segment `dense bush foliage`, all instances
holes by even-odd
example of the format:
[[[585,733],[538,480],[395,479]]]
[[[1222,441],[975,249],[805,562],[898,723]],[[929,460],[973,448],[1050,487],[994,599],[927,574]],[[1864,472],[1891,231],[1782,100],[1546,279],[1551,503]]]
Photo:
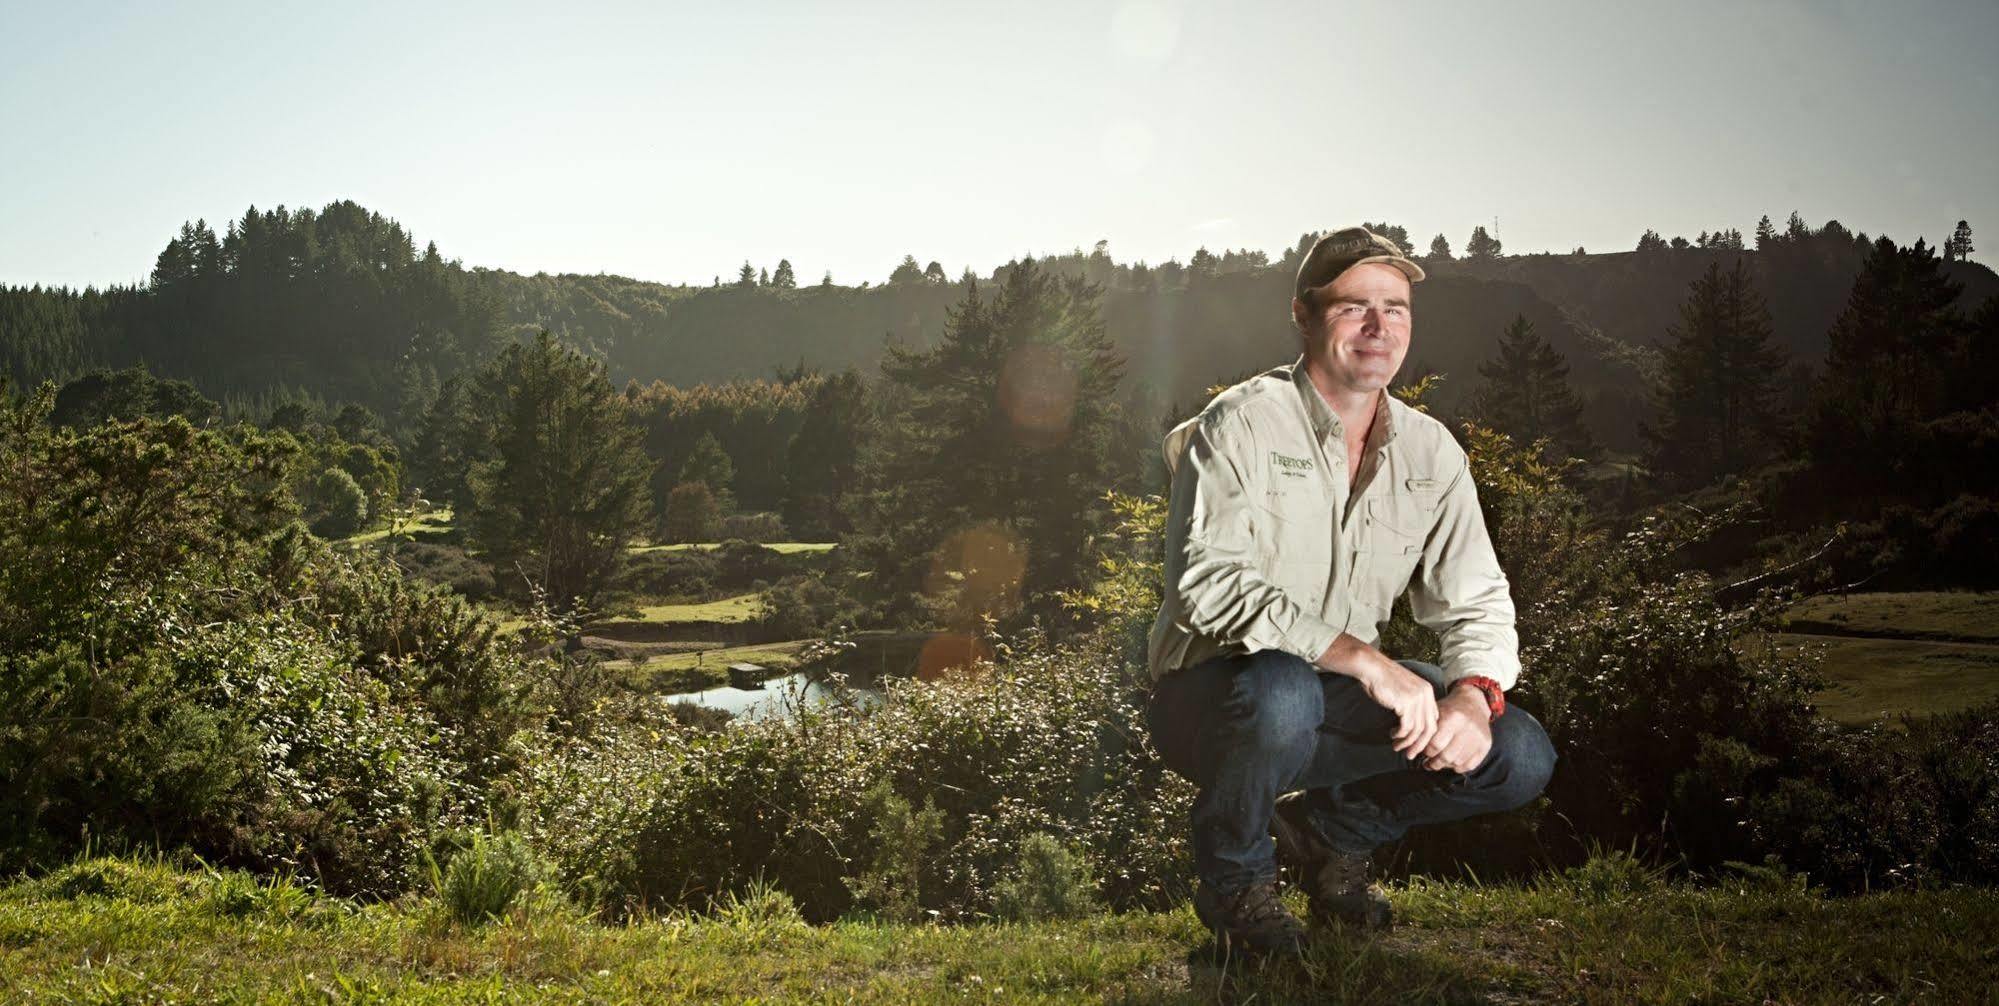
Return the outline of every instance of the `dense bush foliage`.
[[[521,820],[569,878],[611,908],[692,904],[762,876],[792,895],[809,918],[830,918],[855,907],[847,878],[895,870],[923,908],[950,917],[993,912],[998,884],[1017,873],[1021,847],[1036,832],[1056,836],[1090,863],[1106,900],[1115,905],[1162,904],[1186,892],[1191,877],[1183,825],[1191,791],[1161,769],[1144,740],[1140,713],[1144,686],[1104,636],[1059,644],[1032,633],[997,646],[998,660],[930,681],[891,681],[887,703],[868,713],[835,706],[800,711],[795,718],[748,721],[706,736],[636,725],[541,751],[525,761]],[[942,812],[935,853],[905,871],[860,796],[885,783],[905,806]]]
[[[197,430],[177,415],[63,430],[45,423],[54,390],[48,385],[27,399],[0,399],[0,555],[0,715],[0,862],[15,866],[47,860],[91,836],[189,846],[205,855],[259,867],[296,869],[340,891],[387,893],[409,886],[417,857],[440,829],[479,813],[491,779],[510,769],[509,737],[527,724],[538,672],[494,641],[492,623],[458,597],[408,581],[386,559],[340,553],[299,526],[286,477],[297,442],[242,426]]]

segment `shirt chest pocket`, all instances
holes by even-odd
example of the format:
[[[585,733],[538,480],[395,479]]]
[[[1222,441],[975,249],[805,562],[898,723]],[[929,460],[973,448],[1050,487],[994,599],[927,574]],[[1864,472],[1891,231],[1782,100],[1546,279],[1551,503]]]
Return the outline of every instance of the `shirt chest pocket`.
[[[1332,500],[1318,487],[1295,485],[1267,489],[1255,506],[1253,516],[1257,557],[1265,569],[1284,574],[1287,580],[1311,581],[1314,573],[1322,581],[1330,565],[1334,521]]]
[[[1424,544],[1437,516],[1436,494],[1398,493],[1369,497],[1363,501],[1363,522],[1357,537],[1352,582],[1355,599],[1375,611],[1386,612],[1406,589],[1422,556]]]

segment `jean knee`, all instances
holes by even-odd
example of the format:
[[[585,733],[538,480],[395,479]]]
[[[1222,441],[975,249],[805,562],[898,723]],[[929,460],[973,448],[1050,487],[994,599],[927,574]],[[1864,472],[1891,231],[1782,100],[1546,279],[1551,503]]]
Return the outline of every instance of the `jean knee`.
[[[1318,675],[1309,663],[1281,651],[1260,651],[1233,676],[1223,710],[1247,738],[1260,747],[1278,748],[1316,730],[1324,718],[1323,696]]]
[[[1500,800],[1509,808],[1523,806],[1542,793],[1551,779],[1558,755],[1543,726],[1524,710],[1511,706],[1493,725],[1493,756],[1500,761],[1504,773],[1497,785]]]

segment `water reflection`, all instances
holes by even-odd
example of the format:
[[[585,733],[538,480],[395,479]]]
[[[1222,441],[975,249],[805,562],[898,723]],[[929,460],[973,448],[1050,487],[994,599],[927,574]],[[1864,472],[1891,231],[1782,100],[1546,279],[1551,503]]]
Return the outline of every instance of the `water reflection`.
[[[858,708],[874,708],[884,700],[881,691],[870,683],[852,682],[843,691],[819,680],[817,675],[806,672],[795,672],[766,680],[762,689],[741,689],[726,685],[697,692],[669,695],[668,701],[690,703],[725,710],[739,719],[761,719],[772,716],[788,716],[796,709],[817,707],[842,699]]]

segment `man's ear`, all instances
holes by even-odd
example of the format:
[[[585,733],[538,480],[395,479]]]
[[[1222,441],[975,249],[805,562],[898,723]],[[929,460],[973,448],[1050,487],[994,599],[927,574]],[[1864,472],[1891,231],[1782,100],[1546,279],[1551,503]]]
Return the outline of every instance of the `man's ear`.
[[[1302,333],[1306,328],[1306,306],[1300,298],[1294,296],[1291,306],[1292,319],[1295,327]]]

